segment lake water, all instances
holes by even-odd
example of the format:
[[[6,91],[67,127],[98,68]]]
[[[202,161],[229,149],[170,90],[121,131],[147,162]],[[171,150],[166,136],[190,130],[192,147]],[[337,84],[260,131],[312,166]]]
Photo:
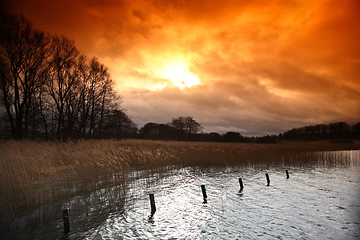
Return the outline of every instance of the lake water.
[[[323,163],[310,166],[245,167],[211,168],[183,168],[172,171],[160,178],[157,174],[132,180],[128,186],[126,198],[114,208],[114,204],[108,207],[85,206],[86,213],[82,212],[83,209],[70,204],[70,217],[71,233],[67,235],[62,234],[62,222],[59,220],[32,232],[26,237],[40,239],[203,239],[360,239],[360,151],[334,152],[340,160],[344,158],[346,161],[336,165]],[[150,210],[149,193],[154,194],[157,210],[153,218],[149,220]],[[204,203],[200,185],[206,185],[207,203]],[[243,193],[239,195],[239,177],[243,180],[244,188]],[[265,174],[269,174],[271,183],[268,187]],[[286,179],[285,169],[289,171],[290,178]]]

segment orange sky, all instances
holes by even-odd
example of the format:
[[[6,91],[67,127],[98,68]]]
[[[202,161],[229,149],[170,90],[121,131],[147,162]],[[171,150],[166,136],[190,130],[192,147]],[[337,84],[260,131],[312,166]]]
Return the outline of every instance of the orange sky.
[[[79,51],[90,57],[95,56],[108,67],[120,93],[123,97],[123,105],[131,119],[141,127],[148,122],[165,123],[178,116],[191,116],[204,126],[204,132],[216,132],[237,131],[246,136],[276,134],[295,127],[346,120],[350,124],[360,121],[360,0],[322,1],[295,0],[273,1],[256,0],[252,1],[228,0],[180,0],[176,1],[158,0],[103,0],[63,0],[59,1],[37,0],[13,0],[3,6],[14,13],[22,13],[39,29],[74,39]]]

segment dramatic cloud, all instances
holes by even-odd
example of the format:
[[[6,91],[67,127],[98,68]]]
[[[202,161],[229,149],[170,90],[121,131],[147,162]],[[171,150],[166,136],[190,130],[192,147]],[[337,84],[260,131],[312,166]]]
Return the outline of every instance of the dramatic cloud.
[[[172,117],[191,116],[203,125],[206,132],[215,131],[219,132],[238,131],[245,135],[255,135],[276,134],[292,128],[312,124],[345,121],[351,124],[360,121],[360,30],[360,2],[356,0],[332,1],[306,1],[300,0],[286,1],[184,0],[175,1],[155,0],[151,1],[109,0],[103,1],[87,0],[77,1],[13,0],[4,7],[15,13],[21,13],[42,30],[73,38],[79,50],[90,57],[95,56],[108,67],[123,99],[123,106],[131,117],[140,127],[150,121],[162,123],[169,122]]]

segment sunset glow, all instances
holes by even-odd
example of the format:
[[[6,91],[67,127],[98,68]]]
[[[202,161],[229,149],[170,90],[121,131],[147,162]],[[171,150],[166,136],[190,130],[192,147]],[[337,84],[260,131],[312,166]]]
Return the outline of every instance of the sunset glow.
[[[168,63],[163,67],[159,71],[159,77],[163,78],[164,79],[169,79],[172,83],[172,84],[181,89],[185,87],[191,87],[191,86],[200,84],[199,79],[193,74],[189,72],[187,65],[183,62],[178,62],[174,61],[176,62],[170,62]]]
[[[108,69],[122,98],[122,106],[140,128],[148,122],[165,123],[178,116],[191,116],[204,126],[204,132],[219,131],[237,131],[247,136],[279,133],[295,127],[340,121],[352,124],[360,121],[360,0],[335,1],[331,0],[307,1],[300,0],[288,1],[264,1],[260,0],[242,1],[224,0],[144,1],[76,1],[14,0],[4,5],[8,11],[23,15],[31,21],[35,27],[53,34],[63,35],[74,40],[78,50],[89,57],[96,56]]]

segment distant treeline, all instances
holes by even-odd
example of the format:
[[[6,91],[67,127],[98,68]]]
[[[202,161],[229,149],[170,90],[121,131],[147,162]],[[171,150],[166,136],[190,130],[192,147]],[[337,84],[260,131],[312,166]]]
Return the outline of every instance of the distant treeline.
[[[138,137],[142,139],[163,140],[167,140],[190,141],[196,141],[219,142],[252,142],[253,138],[244,137],[240,133],[236,132],[228,132],[224,134],[220,134],[216,132],[207,133],[195,132],[186,132],[178,128],[174,127],[170,124],[160,124],[151,122],[144,125],[144,127],[139,130]]]
[[[334,122],[336,123],[324,124],[312,125],[299,128],[295,128],[291,130],[289,130],[284,133],[279,135],[280,138],[284,140],[311,140],[334,139],[360,139],[360,122],[357,123],[351,126],[345,122]]]
[[[286,132],[276,135],[257,137],[247,137],[243,136],[238,132],[234,132],[232,131],[221,134],[214,132],[209,133],[191,132],[186,133],[180,129],[173,127],[171,123],[166,124],[150,123],[145,124],[145,126],[139,130],[138,137],[143,139],[164,140],[175,140],[198,141],[221,142],[245,142],[268,143],[278,143],[282,141],[303,141],[326,140],[337,140],[344,141],[342,140],[360,139],[360,122],[357,123],[351,126],[345,122],[334,122],[336,123],[324,124],[320,124],[312,126],[307,126],[286,131]]]

